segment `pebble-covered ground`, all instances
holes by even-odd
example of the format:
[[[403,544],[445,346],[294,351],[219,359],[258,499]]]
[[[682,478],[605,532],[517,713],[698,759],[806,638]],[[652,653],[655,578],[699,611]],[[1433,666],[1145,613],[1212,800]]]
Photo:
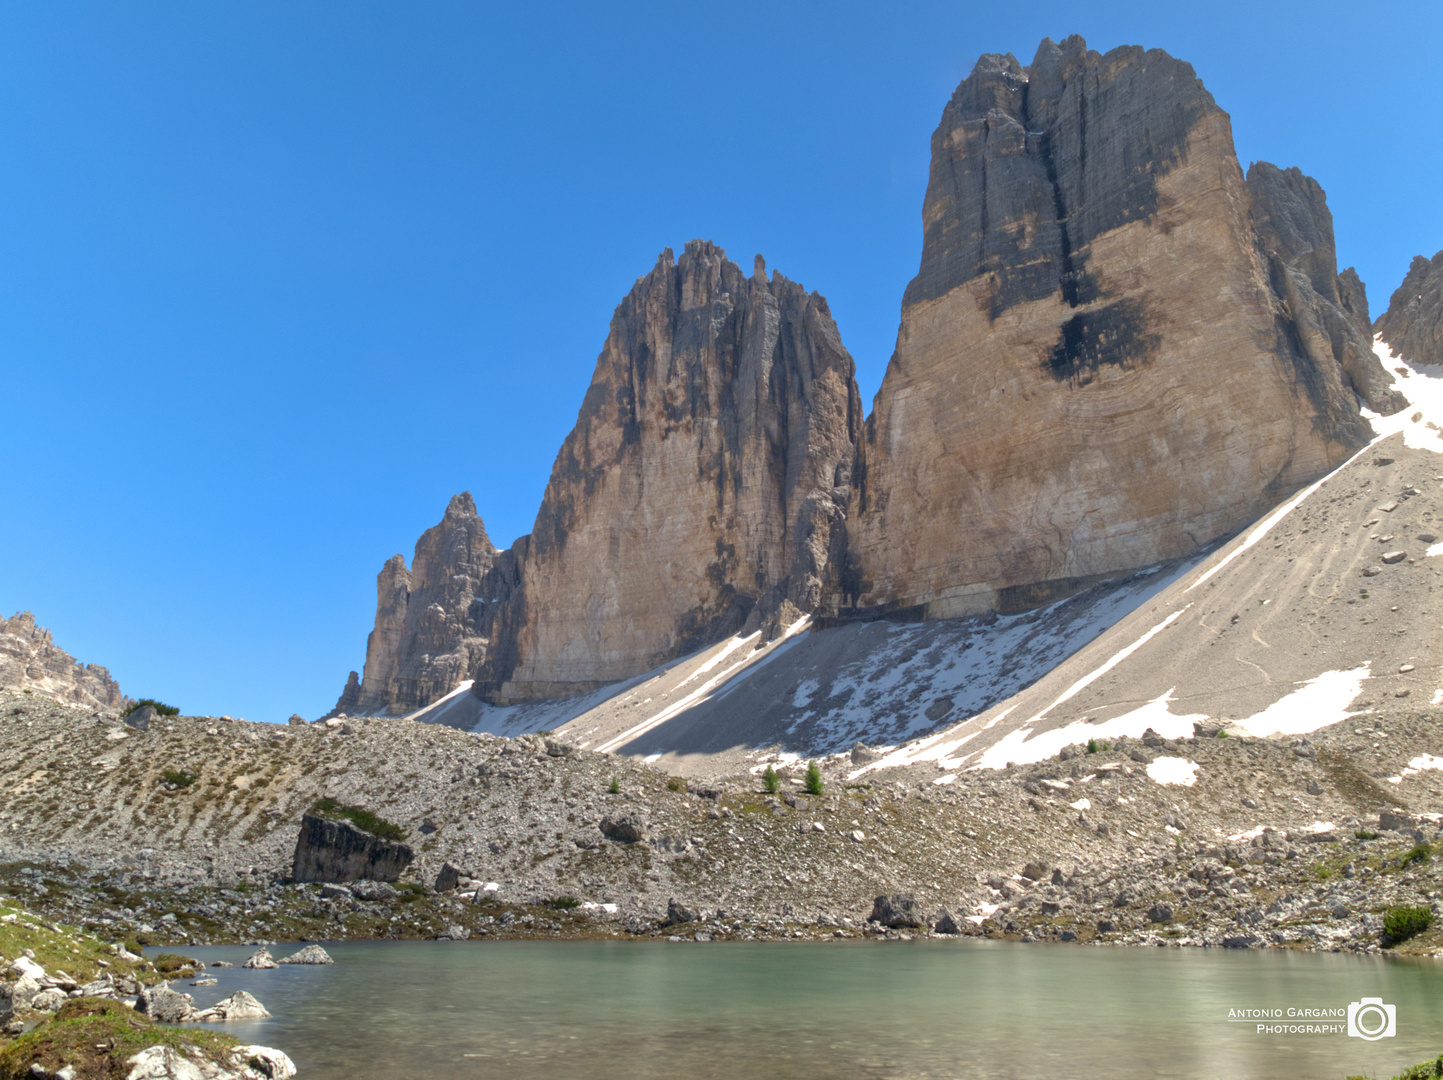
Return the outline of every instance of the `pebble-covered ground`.
[[[870,918],[877,895],[910,894],[925,925],[894,927],[889,934],[927,933],[945,908],[962,934],[1083,941],[1371,950],[1381,948],[1382,914],[1395,905],[1436,905],[1440,881],[1432,850],[1442,774],[1429,766],[1431,716],[1426,710],[1379,712],[1303,739],[1219,738],[1126,740],[1091,754],[1076,746],[1040,764],[964,773],[945,786],[922,768],[866,773],[849,783],[853,762],[825,762],[821,797],[800,794],[801,770],[783,770],[782,791],[770,796],[753,774],[687,782],[631,760],[570,749],[541,734],[506,740],[401,720],[373,719],[284,727],[197,717],[162,718],[145,731],[28,695],[0,693],[0,886],[36,910],[139,944],[466,934],[473,937],[643,935],[752,939],[795,935],[848,937],[882,931]],[[404,829],[417,857],[392,897],[366,897],[287,882],[301,814],[323,795],[370,810]],[[437,895],[431,888],[444,861],[462,871],[461,889]],[[1427,952],[1443,942],[1432,929],[1400,947]]]

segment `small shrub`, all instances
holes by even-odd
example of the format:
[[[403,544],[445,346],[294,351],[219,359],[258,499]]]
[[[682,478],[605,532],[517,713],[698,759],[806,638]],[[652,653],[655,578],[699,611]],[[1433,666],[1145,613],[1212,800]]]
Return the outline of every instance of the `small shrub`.
[[[1094,754],[1099,752],[1100,748],[1098,741],[1094,738],[1090,738],[1086,745],[1086,752],[1089,754]]]
[[[1432,848],[1429,843],[1423,842],[1416,845],[1403,855],[1400,861],[1400,867],[1406,867],[1414,863],[1428,862],[1432,855]]]
[[[611,779],[607,790],[609,794],[619,794],[620,792],[619,778],[614,775]]]
[[[164,781],[181,788],[188,787],[196,781],[197,777],[187,771],[166,769],[161,774]]]
[[[1354,834],[1355,838],[1361,840],[1371,840],[1378,839],[1380,835],[1378,832],[1364,829],[1357,829]]]
[[[768,764],[762,775],[762,779],[764,790],[768,793],[774,794],[778,792],[780,788],[780,782],[776,772],[772,765]]]
[[[1429,929],[1433,921],[1433,916],[1429,907],[1404,905],[1391,908],[1385,913],[1383,923],[1383,937],[1385,945],[1395,945],[1407,940]]]
[[[823,792],[823,783],[820,770],[814,761],[809,761],[805,775],[804,788],[806,794],[813,796],[821,796]]]
[[[151,698],[143,698],[137,700],[123,715],[127,715],[142,707],[148,705],[152,706],[159,715],[166,716],[175,716],[179,714],[180,709]]]
[[[1220,739],[1229,738],[1229,733],[1224,729],[1220,729],[1218,732],[1216,737]]]
[[[406,831],[402,828],[365,809],[341,804],[331,798],[323,797],[310,806],[310,813],[332,820],[347,820],[360,829],[385,840],[398,841],[405,839]]]
[[[670,777],[667,782],[667,789],[674,792],[679,792],[685,790],[685,784],[684,780],[678,777]]]
[[[554,898],[547,902],[548,906],[557,910],[570,910],[579,907],[581,902],[574,896],[564,894]]]

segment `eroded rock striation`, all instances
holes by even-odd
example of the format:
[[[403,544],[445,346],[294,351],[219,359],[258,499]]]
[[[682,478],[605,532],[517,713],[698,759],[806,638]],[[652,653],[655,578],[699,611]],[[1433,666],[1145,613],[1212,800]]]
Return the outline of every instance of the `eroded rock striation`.
[[[23,611],[8,619],[0,617],[0,686],[43,694],[65,702],[103,711],[120,710],[132,703],[106,668],[95,664],[83,664],[55,645],[50,631],[37,625],[32,612]]]
[[[1318,207],[1309,223],[1319,241],[1310,252],[1280,242],[1276,259],[1264,250],[1227,120],[1189,65],[1158,51],[1125,46],[1101,56],[1073,36],[1059,45],[1045,39],[1028,69],[1011,56],[985,55],[955,92],[934,135],[920,271],[905,293],[898,342],[866,429],[849,511],[847,566],[828,602],[839,613],[905,612],[938,617],[1033,607],[1111,573],[1182,555],[1249,522],[1285,495],[1336,465],[1370,437],[1342,363],[1311,331],[1334,296],[1331,234]],[[1311,255],[1319,286],[1290,303],[1291,265]],[[1359,364],[1360,392],[1378,393]]]
[[[426,531],[416,543],[411,569],[407,569],[403,555],[397,554],[387,561],[377,578],[377,611],[374,629],[369,635],[363,677],[353,671],[334,711],[351,714],[406,714],[433,702],[469,677],[487,655],[496,606],[510,595],[516,583],[515,551],[498,552],[490,540],[469,491],[453,496],[440,523]]]
[[[1418,363],[1429,364],[1443,364],[1443,251],[1439,251],[1431,260],[1416,255],[1403,282],[1391,297],[1388,309],[1377,321],[1373,329],[1386,341],[1395,355]]]
[[[748,276],[711,242],[693,241],[675,261],[669,248],[618,307],[575,426],[559,452],[522,565],[522,587],[505,616],[514,647],[497,650],[477,678],[495,701],[564,696],[630,677],[783,610],[810,611],[818,605],[834,549],[839,545],[862,412],[852,364],[824,298],[774,272],[769,280],[760,256]]]

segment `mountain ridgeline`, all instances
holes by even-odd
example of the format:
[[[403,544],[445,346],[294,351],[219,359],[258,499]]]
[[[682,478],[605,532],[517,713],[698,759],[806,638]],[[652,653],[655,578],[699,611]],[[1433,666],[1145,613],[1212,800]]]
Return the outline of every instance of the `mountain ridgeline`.
[[[378,576],[378,608],[363,675],[352,674],[336,712],[404,714],[425,707],[464,682],[494,705],[571,696],[626,679],[743,630],[771,640],[808,615],[821,619],[940,618],[1028,610],[1109,576],[1187,554],[1237,530],[1350,456],[1373,436],[1357,404],[1387,415],[1407,406],[1375,355],[1365,289],[1354,270],[1337,271],[1332,222],[1321,186],[1298,171],[1257,162],[1243,175],[1227,118],[1188,65],[1160,51],[1123,46],[1102,56],[1074,37],[1044,42],[1028,67],[1009,55],[984,55],[947,104],[933,139],[920,270],[904,293],[897,345],[869,417],[864,417],[853,365],[824,298],[756,262],[750,276],[705,240],[663,255],[618,306],[575,426],[559,451],[532,533],[505,551],[494,549],[467,493],[419,541],[410,571],[397,554]],[[1437,295],[1437,267],[1420,260],[1416,292]]]

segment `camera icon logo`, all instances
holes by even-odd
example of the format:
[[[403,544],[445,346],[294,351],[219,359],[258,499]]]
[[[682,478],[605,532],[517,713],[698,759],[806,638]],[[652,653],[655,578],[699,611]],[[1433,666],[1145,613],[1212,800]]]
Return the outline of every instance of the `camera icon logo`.
[[[1347,1035],[1370,1041],[1396,1036],[1396,1005],[1383,1003],[1382,998],[1364,997],[1357,1001],[1350,1003],[1347,1010]]]

